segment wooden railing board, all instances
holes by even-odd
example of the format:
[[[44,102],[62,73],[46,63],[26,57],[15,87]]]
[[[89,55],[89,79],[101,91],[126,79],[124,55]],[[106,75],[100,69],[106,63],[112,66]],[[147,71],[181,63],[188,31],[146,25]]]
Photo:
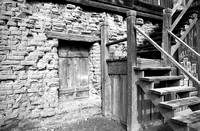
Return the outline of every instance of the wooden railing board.
[[[187,27],[187,29],[183,35],[182,35],[180,39],[183,40],[184,40],[194,26],[197,22],[198,20],[197,16],[191,24],[190,25],[188,29]],[[171,53],[172,57],[180,46],[181,43],[179,41],[177,44],[173,46],[171,51],[172,51]]]
[[[180,42],[178,43],[180,43],[186,47],[191,51],[197,56],[200,57],[200,54],[193,49],[182,40],[179,38],[174,34],[170,31],[167,32],[177,40]]]

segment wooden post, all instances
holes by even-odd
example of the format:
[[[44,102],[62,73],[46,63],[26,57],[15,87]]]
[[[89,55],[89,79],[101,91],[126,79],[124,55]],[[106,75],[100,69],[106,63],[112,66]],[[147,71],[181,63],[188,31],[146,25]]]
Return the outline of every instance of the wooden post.
[[[107,44],[109,40],[108,37],[108,23],[107,21],[101,24],[101,80],[102,90],[101,94],[102,98],[102,112],[104,116],[109,115],[111,110],[111,86],[109,77],[108,72],[107,62],[106,61],[109,57],[108,48],[106,46],[106,42]]]
[[[138,131],[139,129],[138,117],[137,104],[137,84],[136,86],[137,77],[133,68],[133,67],[137,65],[137,50],[136,35],[136,31],[134,28],[135,23],[136,19],[136,11],[128,11],[127,14],[127,69],[128,87],[128,108],[127,125],[127,131]]]
[[[200,20],[198,20],[196,24],[197,31],[196,29],[197,33],[197,39],[196,43],[197,43],[199,43],[200,39]],[[200,67],[198,66],[197,67],[198,80],[200,80]],[[197,45],[197,52],[200,53],[200,45],[198,44]],[[198,56],[197,61],[197,65],[198,65],[200,65],[200,59]],[[198,97],[200,97],[200,88],[198,88]],[[198,84],[195,83],[196,88],[197,86],[196,85]],[[193,83],[194,83],[194,82],[193,81]]]
[[[163,14],[163,26],[162,41],[162,47],[165,51],[171,55],[171,39],[168,33],[169,28],[170,29],[172,22],[172,15],[171,17],[172,12],[170,8],[166,9],[164,9]],[[162,57],[164,61],[165,66],[170,66],[170,63],[167,57],[163,55],[162,56]]]

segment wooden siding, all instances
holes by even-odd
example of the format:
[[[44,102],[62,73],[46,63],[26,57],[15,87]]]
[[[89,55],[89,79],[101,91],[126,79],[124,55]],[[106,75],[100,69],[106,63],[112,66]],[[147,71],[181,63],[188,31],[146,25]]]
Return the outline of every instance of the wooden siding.
[[[111,83],[111,112],[112,116],[118,119],[123,123],[126,124],[127,120],[127,75],[110,75]]]

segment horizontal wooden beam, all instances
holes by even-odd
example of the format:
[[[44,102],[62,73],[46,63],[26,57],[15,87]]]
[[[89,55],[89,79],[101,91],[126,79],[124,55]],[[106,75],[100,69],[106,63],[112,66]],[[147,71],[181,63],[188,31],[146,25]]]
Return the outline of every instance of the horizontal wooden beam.
[[[100,40],[100,38],[96,36],[89,36],[83,35],[71,34],[62,32],[48,31],[47,30],[46,34],[48,38],[54,38],[64,40],[71,41],[86,42],[90,43],[99,42]]]
[[[128,7],[126,6],[122,7],[115,5],[113,5],[105,3],[88,0],[65,0],[68,2],[74,3],[82,5],[91,7],[99,9],[101,9],[114,12],[126,15],[126,12],[132,10],[138,11],[137,12],[137,16],[142,17],[156,19],[162,20],[162,12],[151,10],[143,7],[135,6],[133,5],[132,7]]]

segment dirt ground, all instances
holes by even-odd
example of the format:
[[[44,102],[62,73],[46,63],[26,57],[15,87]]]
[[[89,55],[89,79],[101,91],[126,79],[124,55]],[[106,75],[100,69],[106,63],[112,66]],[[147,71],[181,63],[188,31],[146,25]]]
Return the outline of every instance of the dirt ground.
[[[109,118],[100,117],[96,117],[94,118],[90,118],[86,120],[80,121],[75,123],[60,125],[62,126],[52,127],[46,127],[35,129],[30,129],[27,131],[126,131],[126,126],[116,121]],[[17,130],[11,130],[14,131],[19,131]]]

